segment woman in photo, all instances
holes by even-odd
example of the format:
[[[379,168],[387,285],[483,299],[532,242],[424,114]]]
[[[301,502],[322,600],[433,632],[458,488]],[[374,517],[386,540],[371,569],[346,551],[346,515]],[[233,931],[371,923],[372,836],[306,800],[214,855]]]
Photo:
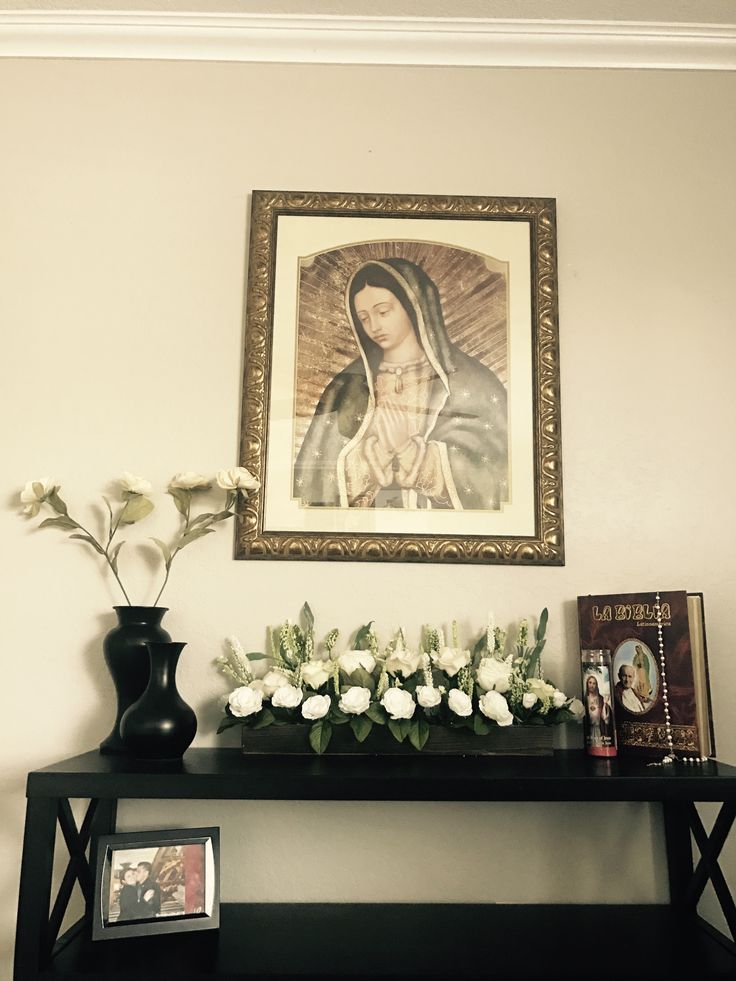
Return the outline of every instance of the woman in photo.
[[[333,378],[322,394],[296,460],[293,493],[307,506],[381,508],[433,508],[498,511],[508,499],[507,393],[497,376],[479,360],[464,353],[448,338],[437,286],[421,267],[403,258],[387,258],[362,264],[350,278],[345,293],[347,315],[360,355]]]

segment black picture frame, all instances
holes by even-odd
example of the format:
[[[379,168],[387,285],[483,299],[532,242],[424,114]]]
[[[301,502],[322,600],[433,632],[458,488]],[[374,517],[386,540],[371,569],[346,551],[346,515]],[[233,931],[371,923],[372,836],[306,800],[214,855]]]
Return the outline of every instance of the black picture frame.
[[[206,930],[219,928],[220,901],[219,846],[219,827],[187,829],[170,829],[99,836],[94,843],[95,875],[92,927],[92,941]],[[127,912],[121,915],[123,888],[129,884],[134,891],[128,894]],[[150,866],[147,873],[137,871],[141,864]]]

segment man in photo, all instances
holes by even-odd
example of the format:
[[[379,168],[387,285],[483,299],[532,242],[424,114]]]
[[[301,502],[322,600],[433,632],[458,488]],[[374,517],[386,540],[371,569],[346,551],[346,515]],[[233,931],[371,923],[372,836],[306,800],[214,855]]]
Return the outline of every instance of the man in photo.
[[[159,915],[161,907],[161,897],[159,885],[151,878],[152,863],[145,861],[140,861],[137,866],[136,874],[137,894],[137,917],[142,918],[153,918]]]
[[[618,703],[630,713],[638,714],[643,712],[648,706],[645,701],[637,692],[634,687],[636,679],[636,670],[633,664],[625,663],[620,665],[618,672],[619,681],[615,684],[615,697]]]

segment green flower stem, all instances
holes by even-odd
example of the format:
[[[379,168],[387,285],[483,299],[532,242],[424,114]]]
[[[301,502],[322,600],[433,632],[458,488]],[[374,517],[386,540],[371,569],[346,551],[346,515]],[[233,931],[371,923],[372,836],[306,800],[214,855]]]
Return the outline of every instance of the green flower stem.
[[[106,561],[117,581],[128,605],[131,606],[132,604],[118,573],[112,564],[109,554],[109,549],[110,545],[119,525],[119,519],[108,539],[107,545],[104,549],[92,533],[75,519],[72,518],[76,526],[93,540],[104,555]]]

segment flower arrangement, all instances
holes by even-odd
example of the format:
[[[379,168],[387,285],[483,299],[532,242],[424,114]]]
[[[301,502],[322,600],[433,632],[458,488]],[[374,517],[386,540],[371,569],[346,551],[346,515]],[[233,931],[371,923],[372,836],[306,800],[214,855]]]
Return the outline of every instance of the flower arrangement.
[[[302,624],[288,622],[269,633],[270,653],[245,653],[236,637],[226,640],[227,653],[217,659],[218,666],[237,686],[229,695],[219,733],[237,724],[259,730],[271,725],[298,724],[309,726],[309,742],[315,753],[323,753],[329,745],[334,726],[349,725],[356,740],[363,743],[375,726],[386,726],[398,743],[407,740],[417,750],[423,750],[435,725],[469,729],[477,735],[488,735],[494,726],[558,724],[582,719],[583,707],[579,699],[571,699],[543,677],[541,661],[549,612],[543,610],[531,641],[527,619],[521,621],[511,652],[506,652],[507,631],[495,626],[492,618],[472,649],[461,646],[455,621],[448,644],[441,628],[425,626],[420,646],[409,648],[402,629],[382,648],[371,621],[357,631],[350,649],[338,652],[338,629],[329,631],[319,651],[314,639],[314,618],[307,603],[301,613]]]
[[[107,497],[103,497],[108,517],[104,533],[98,536],[70,515],[67,505],[59,495],[60,484],[48,476],[27,483],[20,495],[24,515],[36,517],[44,506],[54,512],[54,516],[46,518],[39,524],[38,528],[54,528],[72,533],[68,537],[85,543],[102,558],[113,574],[129,606],[131,602],[120,575],[118,564],[121,549],[126,543],[116,539],[121,529],[135,524],[149,515],[155,508],[150,496],[153,487],[149,481],[125,471],[119,481],[120,502],[113,504]],[[153,605],[157,605],[168,582],[173,561],[185,546],[214,532],[217,524],[234,515],[239,493],[247,500],[249,492],[259,489],[259,481],[244,467],[220,470],[213,479],[194,472],[178,472],[170,481],[167,490],[181,518],[180,527],[172,542],[167,543],[157,538],[150,539],[160,551],[164,564],[163,581]],[[195,496],[211,489],[215,483],[225,494],[224,506],[218,511],[204,511],[196,515],[191,512]]]

